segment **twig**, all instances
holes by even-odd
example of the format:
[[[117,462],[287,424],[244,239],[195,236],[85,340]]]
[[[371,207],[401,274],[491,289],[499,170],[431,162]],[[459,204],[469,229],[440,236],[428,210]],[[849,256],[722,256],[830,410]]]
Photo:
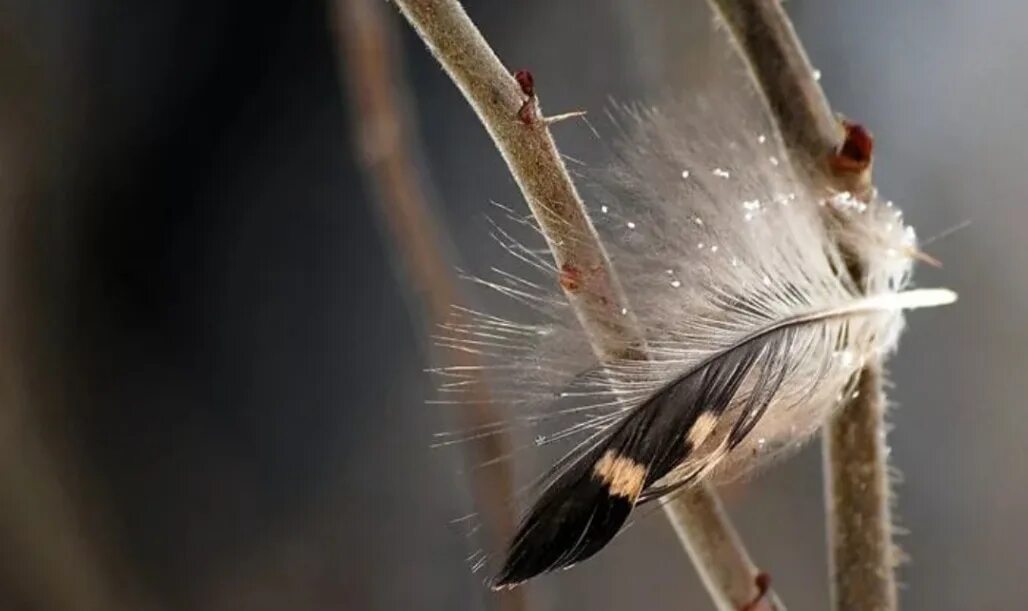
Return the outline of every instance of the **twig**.
[[[885,448],[884,402],[880,363],[873,363],[862,370],[858,394],[836,415],[824,433],[826,497],[830,547],[833,608],[839,611],[888,611],[898,608],[894,570],[896,553],[892,541],[887,458]],[[829,190],[868,194],[871,189],[870,137],[860,126],[840,121],[832,113],[814,71],[779,0],[709,0],[727,24],[765,98],[797,169],[806,173],[811,180]],[[851,270],[862,287],[863,262],[854,259]]]
[[[646,359],[645,340],[593,226],[543,119],[529,79],[519,82],[505,68],[456,0],[396,0],[396,4],[464,95],[495,142],[547,240],[562,278],[575,278],[561,284],[600,361],[605,362],[623,359]],[[674,502],[663,505],[674,523],[689,528],[676,528],[720,610],[737,611],[751,605],[761,594],[756,571],[712,489],[703,484],[690,492],[692,502]]]
[[[882,390],[881,367],[877,363],[863,369],[858,389],[859,396],[834,421],[824,435],[825,476],[827,482],[835,482],[827,499],[830,560],[830,573],[833,577],[833,606],[841,610],[889,610],[897,608],[897,596],[893,578],[896,553],[892,544],[888,478],[881,470],[886,468],[886,448],[884,436],[885,399]]]
[[[567,295],[596,352],[604,361],[642,357],[645,342],[631,313],[621,314],[628,309],[624,294],[612,272],[609,260],[543,120],[525,122],[518,114],[528,100],[526,94],[496,56],[456,0],[399,0],[395,3],[414,27],[472,106],[493,139],[518,184],[552,251],[557,267],[577,280]],[[539,116],[538,104],[534,104],[534,115]]]
[[[51,609],[63,611],[114,611],[153,608],[127,559],[116,544],[109,509],[100,497],[102,490],[85,450],[68,431],[68,416],[82,407],[65,393],[73,362],[57,322],[68,313],[52,297],[66,294],[65,277],[47,262],[66,233],[49,231],[56,211],[44,205],[53,185],[55,152],[67,144],[74,113],[62,113],[51,98],[57,92],[67,93],[61,55],[52,62],[38,56],[29,40],[13,35],[9,14],[0,19],[0,81],[19,85],[7,88],[0,100],[0,223],[0,357],[0,544],[5,554],[0,566],[0,598],[4,609]]]
[[[844,134],[839,121],[833,114],[813,69],[779,0],[708,0],[727,25],[766,101],[794,164],[802,170],[817,172],[819,180],[829,176],[828,158],[842,145]]]
[[[380,0],[336,0],[333,4],[337,49],[344,83],[353,107],[354,126],[365,171],[375,192],[379,210],[385,220],[404,269],[424,301],[426,324],[434,326],[447,322],[453,304],[461,302],[452,271],[444,253],[444,235],[433,218],[429,190],[420,174],[420,145],[409,123],[412,114],[405,104],[410,98],[404,86],[403,71],[394,34],[386,21],[385,6]],[[496,434],[468,441],[468,460],[472,491],[490,537],[502,540],[512,535],[515,523],[513,508],[513,479],[508,463],[494,459],[508,454],[509,441],[506,435]],[[484,383],[471,386],[468,407],[459,414],[463,426],[473,430],[499,421],[501,417],[487,395]],[[498,609],[520,611],[526,608],[524,591],[515,590],[502,593],[495,601]],[[476,372],[480,364],[476,355],[461,350],[447,355],[452,364]],[[483,464],[491,464],[489,469],[476,468]]]
[[[769,606],[759,607],[784,611],[785,607],[774,592],[760,585],[760,573],[746,553],[738,536],[732,528],[710,529],[707,525],[723,519],[724,511],[716,494],[704,487],[694,487],[663,501],[672,526],[700,570],[701,578],[714,599],[717,609],[731,609],[736,611],[756,608],[761,599]],[[746,567],[751,579],[742,580],[724,570],[738,570],[737,567]]]

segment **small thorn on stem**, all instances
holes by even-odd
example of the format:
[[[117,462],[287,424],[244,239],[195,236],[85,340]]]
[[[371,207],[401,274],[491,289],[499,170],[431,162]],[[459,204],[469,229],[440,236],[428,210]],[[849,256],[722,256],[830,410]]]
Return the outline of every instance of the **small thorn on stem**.
[[[533,105],[534,99],[529,99],[524,102],[517,112],[517,116],[520,121],[526,125],[532,125],[535,119],[534,104]]]
[[[522,69],[515,72],[514,77],[524,94],[530,98],[535,97],[534,86],[534,78],[531,72],[524,69]]]
[[[828,156],[828,169],[835,183],[856,195],[861,201],[868,201],[873,195],[874,188],[871,181],[874,141],[869,131],[860,124],[842,119],[841,125],[845,132],[845,137],[841,145]]]
[[[526,97],[516,114],[519,120],[526,125],[530,125],[534,123],[536,118],[535,105],[536,98],[534,84],[534,78],[531,72],[522,68],[514,73],[514,77],[522,92]]]
[[[534,125],[538,119],[543,125],[548,126],[569,119],[585,116],[586,111],[574,111],[547,117],[539,117],[535,88],[534,77],[530,71],[523,69],[516,71],[513,75],[522,92],[526,97],[516,114],[518,119],[525,125]]]
[[[740,611],[774,611],[773,605],[766,597],[770,590],[771,582],[770,575],[764,572],[760,572],[755,578],[755,584],[758,590],[757,595],[754,600],[740,609]]]
[[[845,131],[845,139],[837,151],[832,155],[830,162],[833,170],[838,173],[857,173],[865,171],[870,167],[873,155],[874,141],[873,137],[867,129],[858,123],[842,119],[842,125]]]

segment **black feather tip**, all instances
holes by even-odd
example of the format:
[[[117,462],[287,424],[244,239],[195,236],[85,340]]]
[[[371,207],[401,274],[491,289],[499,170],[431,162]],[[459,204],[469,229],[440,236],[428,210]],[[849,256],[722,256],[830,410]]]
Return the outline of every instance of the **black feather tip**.
[[[608,453],[597,462],[575,467],[547,491],[523,522],[511,545],[504,565],[492,584],[493,589],[509,589],[542,573],[569,567],[592,556],[605,546],[619,532],[629,516],[642,489],[646,475],[644,467],[627,459]]]
[[[570,567],[592,556],[608,544],[623,527],[636,504],[653,500],[692,482],[702,469],[668,485],[657,482],[682,462],[712,434],[748,375],[755,375],[747,401],[742,403],[730,427],[721,427],[729,449],[736,446],[753,430],[782,384],[787,371],[784,358],[793,343],[793,325],[810,324],[810,320],[798,320],[749,336],[731,349],[713,357],[668,384],[614,425],[608,435],[554,478],[523,521],[509,548],[504,564],[492,584],[493,589],[508,589],[543,573]]]

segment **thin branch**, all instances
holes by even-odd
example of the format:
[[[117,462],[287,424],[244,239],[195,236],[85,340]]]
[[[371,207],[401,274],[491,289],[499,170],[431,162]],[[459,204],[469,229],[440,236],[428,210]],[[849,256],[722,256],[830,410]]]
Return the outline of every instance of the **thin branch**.
[[[56,55],[52,60],[37,56],[32,43],[19,37],[1,36],[0,41],[0,78],[6,93],[0,97],[0,222],[0,335],[4,338],[0,353],[0,546],[5,552],[0,568],[0,600],[4,609],[50,609],[62,611],[113,611],[155,608],[116,541],[113,517],[102,497],[103,487],[85,450],[69,432],[69,414],[82,407],[66,394],[72,361],[56,321],[68,314],[52,299],[55,294],[66,294],[65,277],[46,262],[66,234],[49,231],[55,212],[45,205],[53,185],[56,151],[68,144],[75,112],[60,113],[65,106],[50,99],[70,99],[64,63],[70,58]],[[0,18],[0,29],[11,32],[10,14]]]
[[[828,158],[842,145],[844,134],[839,121],[833,114],[813,68],[779,0],[709,0],[716,12],[723,18],[762,92],[795,165],[804,169],[819,171],[822,176],[829,176]]]
[[[717,496],[705,488],[697,487],[688,489],[663,501],[671,524],[697,565],[705,568],[699,571],[701,578],[714,599],[717,609],[738,609],[755,608],[758,603],[765,603],[764,607],[784,611],[784,605],[773,591],[759,592],[758,578],[759,571],[747,555],[737,534],[731,529],[710,529],[707,525],[720,520],[724,511]],[[747,574],[754,576],[747,580],[738,579],[732,574],[721,572],[742,566],[747,567]]]
[[[567,295],[597,354],[604,361],[642,357],[645,343],[634,317],[628,310],[624,294],[582,202],[536,104],[525,106],[529,100],[522,88],[500,61],[456,0],[397,0],[397,5],[465,96],[490,134],[519,186],[551,249],[558,269],[576,281],[564,283]]]
[[[894,583],[895,550],[891,539],[890,490],[885,472],[887,452],[884,435],[885,398],[882,389],[882,375],[880,365],[874,364],[863,369],[858,389],[859,396],[834,421],[824,435],[825,477],[833,493],[827,497],[830,559],[830,572],[833,577],[833,607],[842,610],[888,610],[897,608],[897,594]]]
[[[452,305],[461,302],[450,263],[446,260],[444,235],[433,217],[429,189],[421,175],[420,144],[409,122],[412,114],[407,106],[408,95],[394,31],[387,22],[386,7],[380,0],[335,0],[333,10],[341,76],[353,108],[353,122],[365,171],[376,194],[376,199],[406,273],[424,303],[426,323],[434,329],[447,321]],[[500,433],[468,441],[466,446],[472,492],[490,537],[502,540],[512,535],[515,524],[513,508],[513,478],[508,463],[494,459],[508,454],[510,443],[506,435]],[[461,426],[474,429],[500,421],[501,417],[487,394],[485,383],[472,385],[469,391],[469,405],[460,411]],[[497,608],[507,611],[521,611],[526,608],[525,592],[516,590],[502,593],[496,600]],[[476,372],[480,365],[477,355],[462,351],[454,351],[448,355],[451,364]],[[476,468],[483,464],[491,464],[489,469]]]
[[[456,0],[396,0],[396,4],[467,99],[499,149],[547,240],[561,275],[561,284],[600,361],[646,358],[645,340],[592,223],[559,154],[542,115],[529,78],[519,81],[505,68]],[[690,499],[703,502],[670,502],[663,506],[675,525],[689,525],[676,528],[720,610],[737,611],[750,606],[761,594],[757,572],[711,488],[703,484],[690,492]]]
[[[887,455],[885,446],[884,399],[880,362],[863,369],[858,392],[833,419],[824,434],[826,497],[828,519],[833,608],[840,611],[863,610],[889,611],[898,608],[894,570],[896,553],[892,540]],[[865,195],[871,191],[871,155],[869,135],[859,126],[840,121],[832,113],[814,71],[779,0],[709,0],[717,12],[723,17],[764,96],[797,168],[826,189]],[[851,270],[862,287],[864,263],[855,259]]]

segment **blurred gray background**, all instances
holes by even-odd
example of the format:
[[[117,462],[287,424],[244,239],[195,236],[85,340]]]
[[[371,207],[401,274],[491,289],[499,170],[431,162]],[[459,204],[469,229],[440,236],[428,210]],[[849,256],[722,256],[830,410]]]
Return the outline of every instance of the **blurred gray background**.
[[[470,544],[447,524],[467,510],[468,493],[459,454],[429,450],[432,433],[452,427],[451,413],[422,403],[432,390],[414,293],[396,273],[395,258],[359,167],[325,4],[321,2],[0,0],[0,286],[0,403],[0,608],[16,610],[172,610],[485,609],[489,595],[464,564]],[[892,369],[892,462],[902,474],[896,514],[909,533],[898,541],[913,560],[901,569],[903,608],[914,610],[1009,610],[1025,606],[1028,497],[1024,362],[1028,348],[1027,175],[1023,151],[1028,138],[1027,7],[1016,0],[973,3],[944,0],[789,1],[788,8],[836,109],[867,124],[877,136],[876,182],[926,238],[969,219],[971,226],[927,247],[945,268],[918,270],[919,284],[952,286],[962,297],[957,306],[915,313]],[[701,0],[467,0],[466,8],[508,66],[531,68],[548,111],[603,110],[609,99],[649,100],[690,87],[712,70],[738,70]],[[457,258],[482,269],[501,255],[484,234],[488,201],[522,205],[500,158],[453,86],[391,9],[400,37],[441,224],[449,231]],[[792,610],[827,608],[820,448],[815,444],[727,496],[744,538]],[[665,521],[658,516],[642,521],[593,562],[538,582],[530,591],[536,609],[707,609],[711,605]],[[594,139],[580,124],[555,129],[562,151],[581,160],[603,161]]]

